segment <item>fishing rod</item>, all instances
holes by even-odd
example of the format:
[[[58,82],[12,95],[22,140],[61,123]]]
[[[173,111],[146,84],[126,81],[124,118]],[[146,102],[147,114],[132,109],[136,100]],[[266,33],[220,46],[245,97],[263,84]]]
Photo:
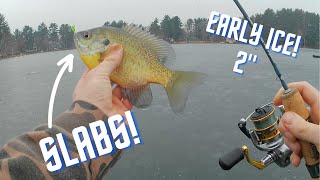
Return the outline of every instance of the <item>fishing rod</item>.
[[[278,125],[282,115],[286,112],[289,111],[295,112],[307,121],[309,121],[309,112],[301,95],[297,89],[293,88],[289,88],[267,49],[266,49],[264,40],[260,37],[259,41],[272,65],[274,70],[280,81],[285,91],[282,97],[283,106],[275,106],[271,103],[262,106],[258,108],[246,118],[243,118],[239,121],[238,126],[243,133],[249,138],[251,139],[256,148],[262,151],[268,151],[267,155],[259,161],[256,161],[251,158],[247,147],[238,148],[228,153],[219,159],[219,164],[225,171],[230,169],[239,162],[246,157],[248,163],[260,169],[262,169],[272,163],[276,163],[279,167],[287,167],[290,163],[289,159],[292,152],[284,143],[284,139],[279,130],[278,129]],[[314,145],[303,140],[299,140],[301,147],[302,154],[305,160],[307,169],[312,179],[319,179],[319,153]],[[253,23],[246,12],[241,5],[238,0],[233,0],[249,24],[252,29],[253,27]],[[254,127],[253,129],[247,129],[246,126],[248,119],[253,123]],[[280,110],[281,114],[277,117],[275,113],[276,108]]]
[[[259,40],[259,41],[265,52],[272,65],[274,69],[276,74],[280,80],[281,83],[284,89],[287,90],[289,89],[288,86],[284,80],[284,79],[281,74],[277,66],[274,62],[269,52],[266,48],[266,46],[264,41],[261,36]],[[245,18],[248,22],[251,28],[253,28],[253,23],[246,12],[241,5],[238,0],[234,0],[235,3]]]
[[[261,36],[259,40],[264,51],[267,55],[270,61],[273,68],[280,80],[281,84],[285,91],[289,89],[287,84],[284,80],[284,79],[281,74],[280,71],[277,66],[274,62],[269,52],[266,47],[266,44],[262,38]],[[238,0],[234,0],[234,1],[243,15],[244,17],[248,22],[251,28],[253,28],[253,23],[248,15],[241,5]]]

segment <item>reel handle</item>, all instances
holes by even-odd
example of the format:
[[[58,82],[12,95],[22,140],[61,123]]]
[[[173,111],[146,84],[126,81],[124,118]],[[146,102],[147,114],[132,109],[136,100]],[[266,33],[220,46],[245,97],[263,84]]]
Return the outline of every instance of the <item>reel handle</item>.
[[[295,112],[308,122],[309,116],[309,112],[301,95],[298,90],[294,88],[295,89],[290,89],[283,94],[282,97],[282,102],[285,108],[286,112],[289,111]],[[305,160],[307,168],[312,178],[317,179],[319,179],[319,153],[314,145],[305,141],[301,140],[299,140],[300,144],[301,142],[302,154]]]
[[[230,170],[231,168],[242,160],[244,159],[245,153],[244,153],[242,148],[235,148],[235,149],[226,154],[221,157],[220,156],[219,163],[220,167],[224,170]]]

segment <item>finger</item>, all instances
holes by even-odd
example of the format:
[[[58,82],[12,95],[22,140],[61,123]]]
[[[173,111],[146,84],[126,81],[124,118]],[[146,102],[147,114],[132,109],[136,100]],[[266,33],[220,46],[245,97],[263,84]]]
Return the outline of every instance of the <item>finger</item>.
[[[89,70],[87,67],[86,70],[82,75],[80,79],[79,79],[75,88],[76,91],[80,85],[83,80],[84,82],[83,78],[84,80],[87,75],[89,71]],[[73,94],[73,100],[75,97],[75,91]]]
[[[293,166],[298,167],[301,162],[301,158],[299,154],[293,153],[292,153],[290,157],[290,160],[293,165]]]
[[[282,133],[287,139],[289,141],[293,142],[297,141],[297,138],[290,132],[288,131],[286,131]]]
[[[77,86],[81,80],[85,78],[89,71],[88,67],[86,70],[82,75],[79,80]]]
[[[81,79],[84,78],[85,78],[85,77],[89,71],[89,70],[90,69],[86,68],[85,72],[82,74]]]
[[[112,94],[118,98],[120,100],[124,99],[123,98],[122,96],[121,87],[119,86],[117,86],[113,89]]]
[[[306,121],[301,117],[300,116],[293,112],[287,112],[283,115],[282,120],[282,122],[286,129],[288,131],[294,136],[298,138],[299,139],[304,140],[313,144],[317,146],[319,146],[320,141],[319,143],[320,138],[319,136],[320,130],[319,125],[314,124]]]
[[[278,106],[282,104],[282,94],[284,93],[284,89],[285,88],[281,87],[276,94],[273,100],[274,105]]]
[[[281,133],[282,134],[290,141],[295,142],[293,141],[297,141],[297,138],[289,131],[288,131],[282,121],[282,120],[281,118],[279,125],[279,129]]]
[[[126,109],[125,105],[121,102],[122,101],[115,96],[112,97],[112,102],[115,108],[117,108],[122,110],[126,110]]]
[[[131,110],[133,108],[133,104],[127,99],[123,99],[122,103],[126,106],[128,110]]]
[[[301,152],[301,144],[297,141],[291,141],[286,138],[285,137],[284,142],[291,150],[297,154],[300,154]]]
[[[118,44],[115,44],[111,46],[110,49],[103,53],[102,58],[103,56],[103,62],[100,63],[95,69],[96,73],[98,73],[98,75],[108,76],[109,77],[113,70],[116,69],[121,62],[123,55],[123,51],[122,47]]]
[[[289,89],[290,88],[296,88],[299,92],[303,98],[306,103],[311,107],[313,112],[317,112],[318,115],[319,113],[319,92],[311,85],[307,82],[295,82],[288,84]],[[282,104],[282,94],[284,93],[284,89],[282,88],[281,88],[276,95],[273,101],[276,106],[277,104],[277,106]],[[315,117],[320,117],[318,116],[317,116]]]

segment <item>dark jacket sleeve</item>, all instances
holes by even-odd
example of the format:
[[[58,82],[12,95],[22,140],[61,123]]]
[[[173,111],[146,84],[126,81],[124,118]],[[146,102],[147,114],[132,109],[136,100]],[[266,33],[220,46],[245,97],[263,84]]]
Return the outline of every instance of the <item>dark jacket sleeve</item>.
[[[111,155],[100,157],[71,167],[67,167],[57,172],[49,172],[46,167],[39,144],[39,141],[44,138],[50,136],[56,140],[56,134],[63,133],[66,138],[66,142],[68,145],[72,158],[79,158],[76,146],[72,136],[72,130],[77,127],[82,126],[88,127],[90,123],[100,119],[107,120],[107,116],[99,116],[102,114],[96,109],[84,109],[77,105],[72,106],[78,106],[80,110],[75,113],[72,111],[66,112],[57,117],[53,122],[53,126],[50,130],[46,125],[39,126],[33,131],[28,132],[11,140],[6,144],[3,147],[0,152],[0,179],[30,179],[34,180],[39,179],[101,179],[105,174],[117,161],[120,158],[121,150],[117,150]]]

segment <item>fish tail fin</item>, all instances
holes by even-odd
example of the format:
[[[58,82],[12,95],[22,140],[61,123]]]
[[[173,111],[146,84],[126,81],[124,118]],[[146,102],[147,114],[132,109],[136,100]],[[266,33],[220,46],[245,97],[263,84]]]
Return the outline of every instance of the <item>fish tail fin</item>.
[[[178,71],[174,71],[174,75],[170,81],[165,87],[171,107],[174,112],[178,114],[182,112],[184,110],[189,93],[191,89],[192,88],[196,86],[201,84],[206,76],[205,74],[196,72]]]

